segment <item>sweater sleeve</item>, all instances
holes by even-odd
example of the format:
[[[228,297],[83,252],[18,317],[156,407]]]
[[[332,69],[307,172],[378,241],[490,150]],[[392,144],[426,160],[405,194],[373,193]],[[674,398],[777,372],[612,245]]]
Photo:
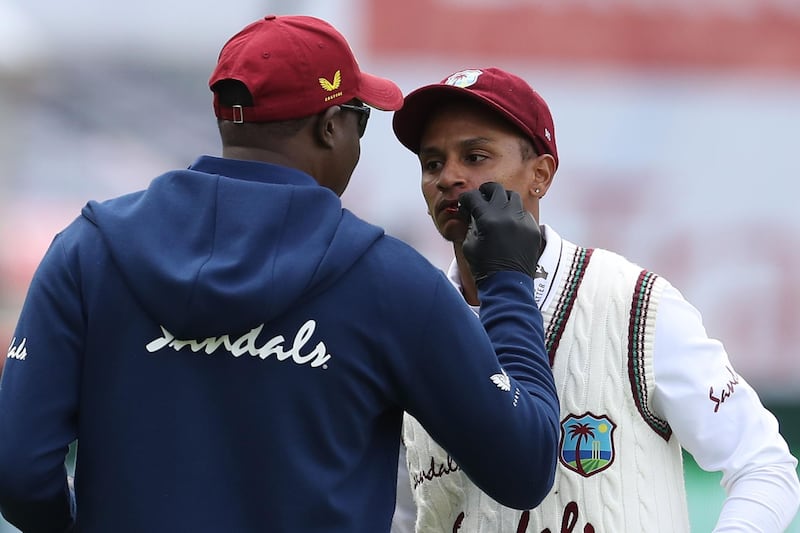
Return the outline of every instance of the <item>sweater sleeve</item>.
[[[0,510],[8,521],[24,532],[60,532],[69,530],[73,522],[74,502],[68,487],[65,460],[69,445],[76,439],[77,409],[83,325],[80,296],[59,238],[57,236],[34,275],[15,330],[0,384]]]
[[[422,344],[410,375],[415,379],[405,387],[410,391],[407,410],[453,458],[478,487],[500,503],[518,509],[534,508],[552,488],[557,457],[558,431],[558,399],[544,344],[542,318],[534,301],[532,280],[523,274],[500,271],[481,283],[480,294],[482,305],[480,318],[476,317],[453,287],[442,276],[431,311],[426,317]]]
[[[763,406],[757,393],[744,378],[736,372],[722,343],[707,336],[700,313],[673,287],[668,285],[659,304],[654,357],[656,384],[654,404],[659,414],[667,419],[678,440],[704,470],[722,472],[721,484],[727,493],[714,532],[743,531],[781,531],[788,527],[800,504],[800,485],[796,471],[797,463],[780,431],[778,421],[772,413]]]

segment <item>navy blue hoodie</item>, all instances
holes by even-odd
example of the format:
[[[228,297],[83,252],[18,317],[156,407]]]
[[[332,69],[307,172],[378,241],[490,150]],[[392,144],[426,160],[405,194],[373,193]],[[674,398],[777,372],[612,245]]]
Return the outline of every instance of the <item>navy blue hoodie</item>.
[[[523,509],[537,505],[551,487],[556,460],[558,403],[544,348],[541,317],[534,303],[532,281],[520,273],[497,273],[481,286],[482,311],[477,319],[442,273],[407,245],[342,209],[339,197],[302,172],[279,166],[204,156],[188,168],[157,177],[147,189],[100,203],[90,201],[76,220],[56,236],[34,276],[12,340],[0,387],[0,511],[24,532],[75,531],[91,533],[313,532],[374,533],[389,530],[394,505],[401,416],[406,409],[441,443],[476,484],[503,504]],[[73,441],[78,440],[74,499],[66,484],[65,457]]]

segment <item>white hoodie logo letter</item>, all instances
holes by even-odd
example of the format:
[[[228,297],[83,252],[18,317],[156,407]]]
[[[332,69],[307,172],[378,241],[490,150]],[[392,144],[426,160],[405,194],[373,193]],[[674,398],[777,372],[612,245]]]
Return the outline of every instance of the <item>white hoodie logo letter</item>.
[[[312,367],[320,367],[333,357],[328,353],[324,342],[319,342],[312,351],[304,354],[301,351],[305,346],[314,333],[316,324],[314,320],[308,320],[299,329],[289,350],[284,349],[285,338],[278,334],[260,346],[256,345],[257,339],[265,324],[260,325],[238,338],[232,341],[228,334],[220,337],[211,337],[201,340],[183,340],[177,339],[165,328],[161,326],[162,336],[152,341],[146,345],[146,349],[152,353],[160,350],[165,347],[172,347],[176,352],[187,346],[194,352],[204,351],[207,355],[213,354],[217,349],[221,348],[235,357],[239,357],[245,354],[252,356],[257,356],[263,360],[273,354],[280,362],[290,359],[298,365],[308,364]]]
[[[25,346],[27,339],[23,338],[18,346],[14,346],[16,340],[15,336],[12,340],[7,352],[7,359],[25,360],[27,356],[27,351]]]

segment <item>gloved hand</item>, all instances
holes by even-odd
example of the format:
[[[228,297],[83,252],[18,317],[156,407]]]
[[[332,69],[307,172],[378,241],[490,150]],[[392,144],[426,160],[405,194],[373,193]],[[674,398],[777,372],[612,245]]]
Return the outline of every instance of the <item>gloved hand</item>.
[[[497,271],[519,271],[534,277],[541,247],[541,232],[538,224],[531,214],[524,209],[521,198],[517,192],[505,190],[500,184],[493,182],[486,182],[477,189],[463,193],[459,198],[461,212],[469,221],[469,227],[463,246],[464,255],[469,263],[475,280],[479,282]]]

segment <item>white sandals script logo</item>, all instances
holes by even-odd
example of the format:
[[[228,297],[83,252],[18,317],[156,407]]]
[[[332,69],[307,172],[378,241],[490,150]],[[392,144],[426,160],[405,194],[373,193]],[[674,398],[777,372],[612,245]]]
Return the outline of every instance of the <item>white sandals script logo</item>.
[[[7,352],[7,359],[25,360],[27,356],[27,351],[25,346],[27,339],[23,338],[18,346],[15,346],[16,338],[15,336],[12,340]]]
[[[256,345],[257,339],[263,328],[263,324],[232,341],[228,334],[220,337],[211,337],[201,340],[182,340],[178,339],[161,325],[162,337],[154,340],[146,345],[146,349],[152,353],[171,346],[176,352],[187,346],[194,352],[203,351],[207,354],[213,354],[217,349],[221,348],[236,357],[244,355],[257,356],[263,360],[272,355],[280,361],[290,360],[299,365],[308,364],[312,367],[321,367],[331,358],[323,342],[319,342],[312,351],[304,354],[301,351],[314,333],[316,324],[314,320],[308,320],[300,328],[294,338],[293,344],[288,351],[284,349],[285,338],[279,334],[260,346]]]

